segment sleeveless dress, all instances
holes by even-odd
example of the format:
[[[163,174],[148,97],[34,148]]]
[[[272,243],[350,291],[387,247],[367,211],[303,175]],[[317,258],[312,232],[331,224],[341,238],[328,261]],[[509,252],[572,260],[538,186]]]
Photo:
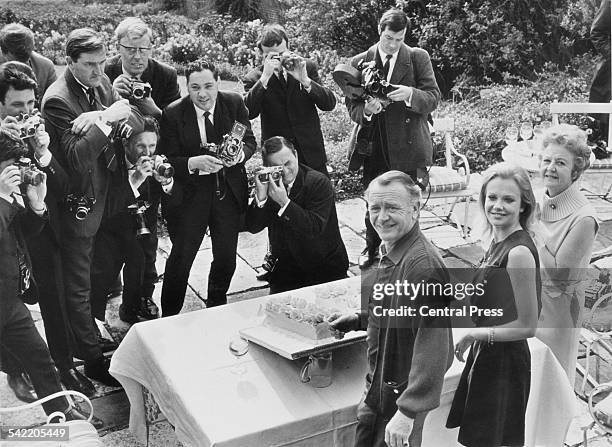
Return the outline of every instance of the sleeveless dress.
[[[495,342],[491,345],[484,341],[475,341],[472,345],[457,389],[454,396],[446,426],[450,428],[460,427],[458,440],[461,444],[471,447],[524,446],[525,414],[530,389],[531,361],[529,348],[526,340],[507,342]],[[493,327],[513,321],[517,318],[516,303],[506,268],[509,250],[520,245],[526,246],[534,257],[536,265],[536,285],[539,313],[541,284],[539,273],[539,260],[537,250],[529,234],[523,230],[518,230],[498,243],[493,242],[480,265],[475,281],[484,283],[484,294],[480,297],[473,297],[472,303],[480,308],[503,308],[503,316],[474,318],[473,322],[478,327]]]

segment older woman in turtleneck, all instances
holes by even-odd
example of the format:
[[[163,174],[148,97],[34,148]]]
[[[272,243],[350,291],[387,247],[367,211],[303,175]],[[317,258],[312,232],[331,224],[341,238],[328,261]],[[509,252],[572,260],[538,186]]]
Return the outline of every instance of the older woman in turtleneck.
[[[543,149],[540,164],[540,173],[546,190],[540,203],[541,241],[538,248],[542,270],[542,308],[536,336],[549,346],[566,372],[572,386],[575,378],[579,334],[585,295],[586,269],[589,264],[598,225],[595,210],[580,190],[580,176],[589,165],[590,151],[588,147],[586,134],[576,126],[562,124],[548,128],[543,137]]]

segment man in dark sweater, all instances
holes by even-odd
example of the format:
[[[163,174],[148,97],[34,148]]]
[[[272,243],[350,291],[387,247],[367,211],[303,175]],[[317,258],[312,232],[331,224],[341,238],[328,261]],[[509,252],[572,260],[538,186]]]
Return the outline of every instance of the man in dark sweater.
[[[355,447],[405,446],[420,447],[422,442],[422,430],[427,413],[439,405],[444,377],[453,360],[452,334],[448,317],[393,317],[393,313],[381,314],[379,306],[384,310],[399,310],[407,297],[396,292],[379,299],[371,294],[360,314],[332,315],[330,325],[343,332],[367,328],[368,364],[365,398],[358,409],[358,420]],[[418,220],[420,205],[420,191],[408,174],[398,171],[389,171],[372,180],[366,192],[370,221],[382,240],[380,265],[363,283],[384,290],[399,283],[445,284],[449,282],[449,274],[437,250],[420,231]],[[426,302],[429,307],[448,306],[447,298],[420,294],[409,298],[415,308]],[[375,289],[367,286],[361,290]]]

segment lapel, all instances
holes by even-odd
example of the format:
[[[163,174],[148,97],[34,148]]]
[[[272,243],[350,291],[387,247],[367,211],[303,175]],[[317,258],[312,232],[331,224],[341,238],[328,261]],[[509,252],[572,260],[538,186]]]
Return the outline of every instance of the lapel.
[[[140,78],[142,82],[146,82],[151,83],[152,79],[156,78],[155,77],[153,73],[152,66],[152,62],[151,58],[149,58],[147,66]]]
[[[70,91],[74,96],[77,100],[77,102],[81,108],[81,111],[77,115],[81,113],[90,111],[90,107],[89,102],[86,95],[81,86],[75,78],[68,66],[67,66],[64,74],[66,83]]]
[[[292,95],[293,91],[297,88],[300,83],[294,78],[289,74],[287,72],[287,81],[286,79],[287,86],[287,90],[286,95],[287,99]]]
[[[403,43],[400,48],[399,52],[390,81],[392,85],[393,84],[400,84],[412,86],[414,85],[414,80],[412,75],[413,71],[412,63],[410,55],[410,50],[408,46]],[[408,82],[403,82],[403,78],[407,75],[409,76]]]
[[[289,198],[297,203],[299,202],[298,198],[302,195],[303,191],[304,180],[307,168],[303,164],[299,164],[298,174],[297,175],[290,192]]]
[[[188,95],[182,100],[183,124],[183,135],[185,143],[185,146],[190,153],[199,154],[201,153],[200,144],[201,140],[198,126],[196,113],[192,102]]]
[[[225,100],[225,96],[223,92],[219,91],[216,102],[215,106],[214,119],[214,127],[220,142],[222,140],[224,135],[229,132],[233,123],[231,120],[230,114]]]

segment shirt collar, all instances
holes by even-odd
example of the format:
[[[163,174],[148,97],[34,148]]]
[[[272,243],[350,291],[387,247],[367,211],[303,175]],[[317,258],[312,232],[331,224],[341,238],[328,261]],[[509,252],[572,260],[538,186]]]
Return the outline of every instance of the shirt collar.
[[[88,93],[89,88],[93,88],[92,87],[88,87],[83,84],[83,83],[79,81],[77,77],[73,75],[73,76],[75,80],[87,95],[87,91]]]
[[[393,247],[390,252],[388,252],[384,243],[380,245],[381,260],[385,256],[392,264],[397,265],[401,261],[409,248],[421,233],[420,234],[419,222],[416,220],[411,230],[398,240]]]
[[[386,57],[389,53],[384,52],[381,48],[379,43],[378,47],[378,51],[380,55],[382,63],[384,65],[386,58]],[[394,63],[398,56],[399,52],[399,50],[393,54],[391,55],[390,64]]]
[[[205,111],[194,104],[192,103],[196,113],[196,115],[198,119],[204,116]],[[216,102],[215,102],[210,110],[208,110],[210,113],[210,118],[209,116],[210,121],[214,123],[214,114],[216,106]]]
[[[137,76],[132,75],[127,71],[123,65],[124,64],[121,64],[122,70],[122,74],[126,76],[131,79],[136,79],[140,81],[141,79],[142,74]]]

